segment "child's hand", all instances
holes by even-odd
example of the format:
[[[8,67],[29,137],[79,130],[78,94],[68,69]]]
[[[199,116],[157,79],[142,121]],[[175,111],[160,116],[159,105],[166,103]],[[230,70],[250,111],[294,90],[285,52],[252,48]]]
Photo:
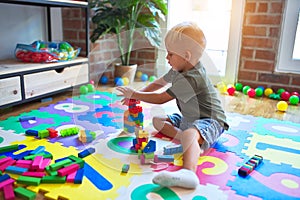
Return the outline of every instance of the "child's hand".
[[[129,87],[117,87],[116,89],[120,92],[121,92],[124,97],[130,99],[132,99],[132,95],[134,94],[135,90]]]

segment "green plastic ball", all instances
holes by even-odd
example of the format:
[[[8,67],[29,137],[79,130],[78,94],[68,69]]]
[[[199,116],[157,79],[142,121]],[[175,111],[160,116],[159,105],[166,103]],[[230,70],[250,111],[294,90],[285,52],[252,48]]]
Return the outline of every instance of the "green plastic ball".
[[[277,90],[277,94],[281,95],[281,93],[285,92],[285,89],[281,88]]]
[[[152,82],[156,80],[157,79],[156,76],[150,76],[149,78],[149,82]]]
[[[251,87],[247,85],[248,86],[244,86],[242,91],[246,96],[248,91]]]
[[[261,97],[262,96],[264,92],[262,88],[256,88],[255,91],[257,97]]]
[[[88,87],[84,85],[80,87],[80,94],[82,94],[83,95],[88,93]]]
[[[299,102],[299,97],[295,95],[291,95],[293,96],[290,96],[289,101],[291,105],[297,105]]]
[[[238,91],[242,91],[243,87],[242,83],[236,83],[235,86],[235,90]]]
[[[88,92],[94,92],[95,90],[94,85],[92,84],[87,84]]]

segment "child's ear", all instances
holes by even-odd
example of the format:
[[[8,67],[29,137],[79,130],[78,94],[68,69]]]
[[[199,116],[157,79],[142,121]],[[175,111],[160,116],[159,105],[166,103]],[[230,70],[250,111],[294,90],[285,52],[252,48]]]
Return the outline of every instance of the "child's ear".
[[[185,54],[185,59],[186,61],[190,61],[192,57],[192,55],[190,51],[186,51]]]

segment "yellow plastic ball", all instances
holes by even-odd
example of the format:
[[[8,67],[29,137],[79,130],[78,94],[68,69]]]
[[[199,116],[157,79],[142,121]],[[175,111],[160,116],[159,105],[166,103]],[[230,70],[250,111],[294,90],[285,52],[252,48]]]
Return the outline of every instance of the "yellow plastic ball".
[[[141,71],[137,71],[136,73],[136,77],[139,79],[140,79],[143,73]]]
[[[217,89],[218,89],[220,93],[226,93],[227,91],[227,87],[224,82],[220,82],[218,83],[217,84]]]
[[[122,79],[125,87],[126,86],[129,84],[129,80],[128,77],[122,77]]]
[[[286,111],[288,107],[288,103],[284,101],[279,101],[277,104],[277,110],[284,112]]]
[[[266,88],[264,92],[264,95],[268,97],[269,95],[273,93],[273,90],[270,88]]]

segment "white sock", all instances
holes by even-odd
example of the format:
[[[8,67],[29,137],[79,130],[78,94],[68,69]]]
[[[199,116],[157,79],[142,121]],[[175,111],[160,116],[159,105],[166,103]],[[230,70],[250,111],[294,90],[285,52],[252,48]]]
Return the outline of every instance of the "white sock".
[[[180,170],[173,172],[163,171],[158,174],[152,179],[153,183],[166,187],[178,186],[179,187],[194,189],[195,188],[199,185],[199,180],[197,176],[193,171],[185,169],[180,169]]]

